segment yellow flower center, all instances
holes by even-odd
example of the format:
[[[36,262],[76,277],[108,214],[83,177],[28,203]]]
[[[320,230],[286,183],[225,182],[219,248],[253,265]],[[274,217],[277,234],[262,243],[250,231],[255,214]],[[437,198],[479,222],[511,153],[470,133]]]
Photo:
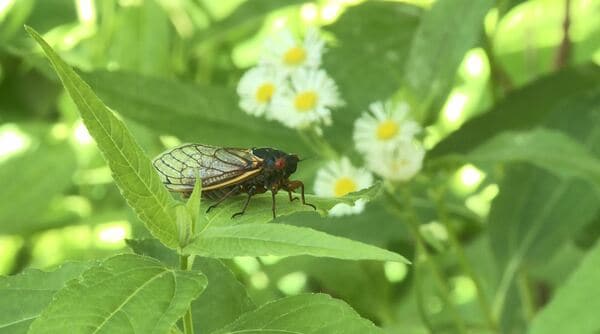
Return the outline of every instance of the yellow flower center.
[[[398,133],[399,129],[399,127],[394,121],[390,120],[386,120],[382,122],[378,125],[377,132],[377,138],[381,140],[388,140],[392,138]]]
[[[311,110],[315,108],[317,104],[318,100],[318,96],[316,92],[312,91],[306,91],[296,95],[294,102],[294,105],[297,111],[302,112],[306,112]]]
[[[334,188],[334,194],[336,197],[340,197],[357,190],[357,184],[351,178],[347,177],[343,177],[338,179],[335,183]]]
[[[275,90],[275,86],[271,83],[265,83],[258,87],[256,91],[256,98],[259,102],[264,103],[266,103],[270,101],[273,95]]]
[[[283,60],[286,65],[289,65],[294,66],[303,63],[306,58],[306,52],[303,48],[295,46],[286,51],[283,56]]]

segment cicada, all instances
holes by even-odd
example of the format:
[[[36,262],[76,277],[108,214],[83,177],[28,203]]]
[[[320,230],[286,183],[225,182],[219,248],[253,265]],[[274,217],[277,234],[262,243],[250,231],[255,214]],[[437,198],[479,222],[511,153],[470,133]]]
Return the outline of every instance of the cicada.
[[[299,160],[298,155],[290,154],[271,148],[256,148],[248,149],[219,147],[200,144],[186,144],[166,151],[153,160],[153,165],[157,171],[163,183],[169,191],[181,193],[183,197],[189,198],[199,175],[202,183],[202,196],[215,201],[207,210],[207,212],[216,207],[227,199],[239,194],[246,194],[247,198],[240,212],[235,213],[232,218],[244,214],[252,196],[271,191],[273,217],[277,216],[275,197],[279,190],[287,191],[290,202],[299,199],[291,194],[300,188],[300,197],[302,204],[316,209],[314,205],[305,202],[304,185],[301,181],[292,181],[288,178],[296,171]]]

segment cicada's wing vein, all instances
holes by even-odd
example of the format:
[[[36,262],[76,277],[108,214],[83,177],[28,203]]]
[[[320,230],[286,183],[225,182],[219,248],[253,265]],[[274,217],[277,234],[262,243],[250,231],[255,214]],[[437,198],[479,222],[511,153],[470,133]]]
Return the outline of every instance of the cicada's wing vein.
[[[153,164],[164,184],[172,191],[185,192],[192,190],[197,176],[200,175],[204,190],[214,189],[234,182],[238,179],[252,175],[258,172],[262,160],[253,155],[250,150],[217,147],[197,144],[187,144],[172,149],[163,153],[154,159]]]

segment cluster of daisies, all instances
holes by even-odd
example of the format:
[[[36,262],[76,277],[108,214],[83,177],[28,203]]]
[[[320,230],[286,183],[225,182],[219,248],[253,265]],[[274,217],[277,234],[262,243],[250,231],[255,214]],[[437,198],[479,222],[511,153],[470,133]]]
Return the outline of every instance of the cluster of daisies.
[[[279,121],[288,127],[302,129],[311,127],[315,128],[331,124],[331,111],[343,103],[335,83],[320,66],[325,43],[316,30],[309,30],[303,40],[297,40],[289,30],[283,30],[268,41],[258,66],[247,71],[240,80],[237,91],[240,97],[240,107],[249,114]],[[394,181],[406,181],[413,177],[421,168],[425,150],[416,137],[422,130],[421,126],[409,117],[410,108],[407,103],[375,102],[355,121],[353,137],[356,149],[365,157],[366,167],[355,167],[346,156],[329,163],[318,171],[314,189],[318,196],[339,197],[371,186],[374,181],[373,173],[387,180]],[[342,203],[329,212],[333,215],[340,215],[361,212],[365,203],[359,200],[353,208]]]
[[[296,40],[290,30],[283,30],[267,41],[258,65],[245,73],[239,82],[237,90],[240,97],[240,107],[249,114],[276,120],[291,128],[305,128],[322,124],[329,125],[331,121],[331,109],[343,104],[334,81],[320,66],[325,43],[316,30],[312,29],[307,32],[303,41]]]

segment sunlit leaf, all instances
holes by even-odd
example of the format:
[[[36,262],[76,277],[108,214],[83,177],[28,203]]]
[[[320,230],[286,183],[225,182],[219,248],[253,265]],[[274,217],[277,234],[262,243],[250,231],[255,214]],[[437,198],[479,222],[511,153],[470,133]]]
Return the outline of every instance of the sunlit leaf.
[[[270,194],[268,195],[258,195],[253,197],[244,215],[239,216],[232,218],[233,214],[240,212],[246,200],[246,196],[242,195],[235,197],[220,205],[212,209],[208,212],[206,226],[217,226],[252,223],[265,223],[273,220],[272,209],[272,199]],[[326,216],[329,209],[340,203],[352,204],[359,199],[371,200],[376,197],[381,189],[381,184],[378,183],[369,188],[340,197],[336,198],[321,197],[314,195],[305,195],[306,202],[315,205],[317,213],[322,216]],[[288,194],[282,190],[276,197],[276,210],[277,220],[281,217],[293,214],[299,212],[316,212],[312,207],[301,203],[299,193],[292,194],[299,199],[290,202]],[[212,203],[205,200],[202,211],[205,212]]]
[[[577,269],[563,286],[558,288],[555,295],[551,301],[534,319],[530,329],[527,333],[532,334],[557,334],[568,333],[589,334],[598,333],[600,330],[600,318],[597,317],[597,311],[600,307],[600,291],[598,288],[598,282],[600,279],[600,268],[597,263],[600,263],[600,243],[597,243],[590,251]]]
[[[466,52],[473,47],[480,37],[483,30],[483,21],[486,14],[495,2],[491,0],[472,1],[468,0],[446,0],[435,2],[430,10],[425,13],[414,36],[406,64],[404,79],[412,98],[420,104],[422,113],[432,106],[438,108],[454,82],[456,72]],[[426,119],[428,115],[421,114],[421,119]]]
[[[233,323],[214,333],[215,334],[236,333],[240,332],[247,333],[276,333],[315,334],[338,333],[350,334],[385,333],[369,321],[360,317],[353,309],[343,302],[322,294],[306,294],[297,296],[280,299],[266,304],[254,311],[249,312],[243,315]]]
[[[466,158],[473,162],[486,164],[504,162],[527,162],[550,171],[564,177],[573,176],[583,177],[593,183],[600,189],[600,161],[578,142],[561,132],[555,130],[537,129],[526,132],[505,132],[482,144],[468,154]]]
[[[75,278],[79,277],[81,273],[91,267],[95,263],[91,262],[69,262],[62,265],[54,271],[47,272],[34,269],[29,269],[20,274],[14,276],[0,277],[0,317],[0,332],[5,333],[26,333],[32,321],[36,319],[47,305],[52,301],[53,296],[56,292],[64,287],[67,282]]]
[[[237,256],[264,256],[268,255],[283,256],[308,255],[353,260],[374,260],[408,262],[405,258],[400,255],[377,247],[351,240],[330,235],[307,228],[296,227],[279,223],[269,224],[248,224],[207,228],[182,251],[202,256],[221,258],[231,258]]]
[[[149,229],[157,238],[170,247],[177,247],[177,233],[175,223],[175,217],[172,208],[174,201],[162,184],[151,163],[124,125],[102,102],[89,87],[52,49],[33,29],[27,28],[28,32],[40,45],[53,65],[63,84],[78,108],[84,123],[100,148],[111,169],[113,176],[123,195]]]
[[[156,260],[136,255],[119,255],[105,261],[101,264],[84,272],[79,280],[72,281],[55,295],[53,301],[32,324],[29,333],[96,333],[100,331],[110,333],[166,333],[184,313],[192,300],[202,292],[207,283],[206,277],[197,271],[182,271],[169,269]]]
[[[246,289],[236,278],[229,268],[218,259],[214,259],[198,257],[194,259],[193,269],[199,270],[207,277],[208,285],[201,295],[192,303],[192,308],[195,330],[204,333],[209,333],[232,322],[242,314],[255,308],[254,304],[248,295]],[[128,240],[127,244],[138,254],[150,256],[159,259],[174,268],[178,266],[178,256],[155,239],[145,239],[141,240]]]
[[[489,111],[468,121],[457,131],[451,134],[437,145],[428,155],[429,159],[452,153],[466,153],[485,141],[504,131],[511,130],[527,130],[535,126],[539,126],[549,115],[558,110],[569,115],[573,115],[569,110],[573,100],[580,99],[576,96],[583,96],[588,92],[596,91],[600,86],[600,67],[593,65],[568,69],[541,79],[513,92]],[[574,120],[578,118],[569,117]]]
[[[223,87],[198,84],[189,84],[172,80],[145,77],[131,73],[117,72],[95,72],[84,76],[101,98],[112,108],[124,116],[159,132],[176,136],[184,141],[221,146],[249,147],[274,147],[286,150],[292,153],[305,153],[307,149],[295,132],[277,123],[250,116],[241,111],[237,104],[238,98],[235,94],[234,89]]]
[[[0,188],[0,233],[13,234],[26,234],[52,227],[44,220],[44,216],[53,199],[57,199],[59,195],[72,183],[72,176],[76,168],[75,156],[72,150],[64,144],[43,144],[36,149],[11,158],[0,165],[0,179],[5,181]]]
[[[420,8],[410,5],[401,3],[378,1],[368,1],[359,5],[351,7],[333,24],[324,28],[334,34],[336,42],[324,56],[324,65],[338,84],[350,111],[358,114],[371,103],[377,100],[387,98],[400,87],[403,70],[403,65],[409,51],[409,46],[419,22],[419,16],[422,12]],[[342,116],[348,119],[348,114],[344,112]]]

